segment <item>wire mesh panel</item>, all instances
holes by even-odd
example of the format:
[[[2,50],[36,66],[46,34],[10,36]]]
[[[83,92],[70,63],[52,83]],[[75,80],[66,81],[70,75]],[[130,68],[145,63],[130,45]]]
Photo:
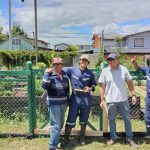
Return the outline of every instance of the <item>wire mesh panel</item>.
[[[44,70],[33,70],[35,78],[36,92],[36,107],[37,125],[37,129],[43,129],[48,130],[50,129],[50,123],[48,108],[46,102],[46,91],[41,87],[42,81],[42,77],[44,73]],[[99,97],[97,96],[93,96],[93,103],[91,111],[89,118],[87,130],[90,131],[99,131],[100,129],[100,112],[99,101]],[[74,130],[78,131],[80,130],[79,121],[77,118],[76,126]],[[99,71],[97,70],[93,70],[95,71],[95,75],[98,76]],[[65,117],[67,120],[68,113],[68,109],[67,109]],[[36,129],[36,134],[37,132],[37,130]]]
[[[48,109],[46,101],[46,90],[43,89],[41,85],[42,85],[42,79],[44,72],[44,70],[33,70],[33,71],[35,78],[35,85],[36,101],[36,118],[37,128],[41,129],[45,128],[49,128],[49,116]]]
[[[0,71],[0,126],[1,126],[0,130],[0,134],[3,133],[27,133],[28,131],[28,126],[29,122],[28,117],[28,95],[32,94],[28,91],[28,76],[29,72],[25,71]]]
[[[33,71],[35,78],[35,84],[36,90],[35,88],[36,98],[36,105],[37,129],[50,129],[49,120],[49,114],[46,102],[46,91],[42,89],[41,85],[42,81],[42,77],[44,73],[44,70],[33,70]],[[104,132],[109,132],[108,118],[103,112],[103,119],[102,116],[102,111],[99,106],[99,95],[98,88],[97,86],[96,91],[93,97],[93,104],[89,118],[88,124],[87,131],[97,131],[102,130],[103,127]],[[145,111],[144,113],[145,105],[145,101],[143,96],[141,96],[136,90],[137,95],[139,95],[136,105],[132,105],[131,101],[131,97],[129,97],[130,109],[132,121],[132,127],[134,132],[145,132]],[[117,131],[120,132],[124,132],[124,123],[121,116],[118,113],[117,116],[116,122],[117,126]],[[136,72],[134,73],[132,70],[132,75],[135,81],[136,80],[137,80],[146,79],[144,78],[146,77],[142,76]],[[99,74],[100,74],[100,70],[98,69],[92,69],[93,72],[97,80],[98,80]],[[77,118],[76,126],[75,130],[80,130],[79,122]],[[66,119],[68,114],[68,109],[66,112]],[[140,79],[138,77],[138,75],[140,75]]]

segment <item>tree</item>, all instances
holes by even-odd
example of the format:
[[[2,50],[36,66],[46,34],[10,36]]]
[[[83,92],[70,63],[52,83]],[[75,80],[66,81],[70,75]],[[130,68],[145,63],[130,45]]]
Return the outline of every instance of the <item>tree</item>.
[[[7,38],[8,40],[8,35],[3,33],[3,27],[0,27],[0,43],[6,40]]]
[[[15,36],[19,35],[24,37],[28,37],[27,33],[26,33],[19,23],[15,22],[14,23],[12,29],[12,35]]]
[[[125,58],[125,54],[123,54],[121,46],[122,41],[122,37],[119,35],[118,34],[115,38],[116,45],[117,49],[117,52],[119,56],[119,59],[120,63],[124,65],[126,61]]]
[[[79,48],[78,46],[71,45],[67,47],[66,50],[66,51],[71,52],[78,52]]]

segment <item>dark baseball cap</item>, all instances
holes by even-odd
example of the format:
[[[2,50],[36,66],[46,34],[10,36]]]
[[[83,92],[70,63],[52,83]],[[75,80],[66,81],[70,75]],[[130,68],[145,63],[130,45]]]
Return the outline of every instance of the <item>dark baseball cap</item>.
[[[118,54],[114,53],[110,53],[108,56],[107,60],[119,59],[118,58]]]

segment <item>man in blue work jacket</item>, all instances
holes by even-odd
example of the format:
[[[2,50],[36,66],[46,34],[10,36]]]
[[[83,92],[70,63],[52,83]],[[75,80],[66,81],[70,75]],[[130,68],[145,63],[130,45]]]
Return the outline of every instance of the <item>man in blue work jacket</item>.
[[[51,128],[50,139],[49,150],[55,150],[60,149],[58,146],[60,137],[60,133],[64,123],[65,112],[68,104],[69,88],[69,79],[66,73],[62,70],[63,64],[63,60],[60,58],[54,58],[52,61],[53,68],[49,71],[45,71],[42,82],[42,87],[47,90],[47,102],[50,116]]]
[[[81,125],[80,137],[80,141],[81,145],[84,145],[85,143],[85,134],[86,126],[91,108],[92,104],[92,97],[91,92],[95,90],[96,83],[94,75],[92,71],[87,68],[88,64],[90,63],[89,56],[90,55],[84,54],[82,55],[81,56],[79,62],[79,67],[68,67],[64,68],[64,70],[67,74],[70,79],[72,87],[72,93],[69,107],[69,111],[67,120],[65,128],[65,136],[62,146],[66,146],[68,143],[72,128],[74,128],[76,124],[76,120],[79,115],[80,126]]]
[[[144,72],[146,75],[147,80],[146,81],[146,89],[147,93],[146,95],[146,99],[145,114],[146,112],[145,116],[146,115],[145,119],[147,134],[150,139],[150,57],[147,58],[146,63],[147,61],[147,66],[141,66],[137,64],[136,57],[135,57],[131,59],[131,61],[133,64],[136,70],[140,70]]]

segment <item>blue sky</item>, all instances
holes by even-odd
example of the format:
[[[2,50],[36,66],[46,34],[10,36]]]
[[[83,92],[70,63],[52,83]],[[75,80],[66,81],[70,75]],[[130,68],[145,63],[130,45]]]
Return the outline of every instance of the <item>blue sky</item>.
[[[150,17],[149,12],[150,0],[133,0],[135,1],[127,0],[75,0],[48,0],[37,0],[38,25],[38,38],[47,42],[51,43],[51,45],[63,42],[63,43],[74,44],[92,44],[92,35],[95,33],[101,35],[101,31],[104,30],[105,36],[109,36],[119,34],[131,34],[137,32],[145,31],[150,29]],[[12,16],[12,22],[19,22],[24,29],[31,38],[33,36],[34,28],[34,0],[24,0],[24,4],[19,0],[11,0]],[[8,31],[8,0],[0,0],[0,16],[1,20],[0,25],[4,27],[4,31]]]

